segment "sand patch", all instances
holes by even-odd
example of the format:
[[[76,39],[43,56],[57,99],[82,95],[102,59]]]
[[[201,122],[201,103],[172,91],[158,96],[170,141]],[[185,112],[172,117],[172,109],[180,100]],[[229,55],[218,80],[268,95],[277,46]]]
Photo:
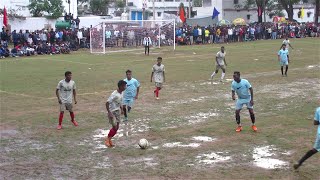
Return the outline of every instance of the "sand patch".
[[[191,138],[196,141],[207,142],[211,142],[215,140],[215,138],[207,137],[209,136],[196,136]]]
[[[166,103],[168,104],[186,104],[194,102],[201,102],[206,100],[209,99],[213,98],[213,96],[204,96],[197,98],[193,98],[185,100],[170,101]]]
[[[272,146],[264,146],[262,147],[258,147],[254,148],[253,153],[254,165],[262,168],[269,169],[285,168],[286,167],[290,164],[289,163],[278,159],[272,158],[275,154],[273,151],[277,150]]]
[[[205,154],[201,154],[197,156],[196,155],[196,159],[199,164],[209,165],[217,163],[229,161],[231,160],[231,156],[223,156],[218,154],[222,154],[223,153],[218,153],[212,152],[210,153]]]
[[[175,142],[171,143],[166,143],[162,146],[168,148],[183,147],[183,148],[187,147],[196,148],[200,146],[200,144],[198,143],[192,143],[186,144],[182,144],[182,142]]]
[[[218,116],[220,114],[212,112],[208,112],[204,113],[205,112],[199,112],[201,113],[197,113],[196,115],[193,115],[186,117],[188,119],[188,123],[189,125],[192,124],[203,122],[209,118]]]
[[[217,82],[202,82],[204,83],[200,83],[200,85],[216,85],[220,83]]]

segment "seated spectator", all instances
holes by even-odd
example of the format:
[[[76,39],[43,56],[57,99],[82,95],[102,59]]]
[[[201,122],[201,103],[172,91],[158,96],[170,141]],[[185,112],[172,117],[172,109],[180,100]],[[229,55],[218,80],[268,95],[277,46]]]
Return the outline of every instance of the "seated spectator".
[[[5,58],[5,50],[1,44],[0,45],[0,59]]]
[[[38,55],[42,55],[47,54],[47,52],[46,48],[44,48],[42,44],[38,44],[40,45],[36,48],[36,51]]]

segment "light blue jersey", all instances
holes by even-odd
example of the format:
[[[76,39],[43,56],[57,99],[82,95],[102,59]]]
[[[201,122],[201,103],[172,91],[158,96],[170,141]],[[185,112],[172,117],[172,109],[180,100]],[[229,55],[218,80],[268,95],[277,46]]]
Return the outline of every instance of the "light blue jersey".
[[[233,81],[231,87],[232,91],[235,91],[238,96],[239,99],[250,99],[251,101],[251,94],[249,92],[249,88],[251,88],[251,84],[245,79],[241,79],[239,83],[238,83],[235,81]]]
[[[320,108],[319,106],[316,110],[314,118],[315,121],[319,121],[320,124]],[[320,125],[318,125],[318,135],[320,135]]]
[[[249,92],[249,88],[251,88],[251,84],[245,79],[240,79],[242,80],[238,83],[235,81],[232,82],[231,89],[237,93],[238,97],[238,98],[235,105],[236,110],[238,110],[242,109],[243,105],[246,105],[248,109],[253,109],[253,107],[251,103],[250,104],[251,98],[251,94]]]
[[[320,151],[320,125],[318,125],[318,130],[315,143],[314,145],[314,149],[316,149],[319,153]],[[319,106],[316,110],[314,119],[315,121],[319,121],[320,124],[320,108]]]
[[[280,57],[280,62],[284,63],[288,61],[288,58],[289,52],[286,48],[286,50],[280,49],[282,50],[279,50],[278,54]]]
[[[132,80],[128,80],[127,78],[123,80],[127,83],[127,87],[125,91],[124,92],[123,98],[128,100],[134,99],[134,96],[135,98],[137,92],[137,88],[140,87],[140,83],[138,82],[139,81],[133,78],[130,79]]]

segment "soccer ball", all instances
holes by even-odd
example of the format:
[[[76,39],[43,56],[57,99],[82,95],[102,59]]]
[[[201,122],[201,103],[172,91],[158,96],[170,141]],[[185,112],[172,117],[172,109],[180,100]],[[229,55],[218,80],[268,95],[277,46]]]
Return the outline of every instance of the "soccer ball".
[[[138,144],[141,149],[146,149],[149,145],[148,141],[145,139],[140,139],[139,143]]]

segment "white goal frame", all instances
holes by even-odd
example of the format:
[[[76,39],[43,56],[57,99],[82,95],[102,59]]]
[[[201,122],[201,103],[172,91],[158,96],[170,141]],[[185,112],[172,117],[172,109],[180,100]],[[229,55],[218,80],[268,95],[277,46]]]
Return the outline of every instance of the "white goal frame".
[[[114,49],[106,47],[106,26],[109,25],[114,26],[123,25],[127,23],[128,28],[130,23],[136,25],[135,28],[140,28],[140,31],[144,29],[145,29],[144,33],[146,33],[148,29],[151,33],[152,29],[155,34],[153,35],[157,37],[157,42],[156,44],[156,41],[152,41],[153,47],[154,48],[160,48],[163,46],[162,43],[162,38],[161,34],[165,36],[165,32],[162,32],[161,28],[167,25],[173,24],[172,25],[173,27],[172,31],[172,35],[170,34],[170,38],[173,37],[172,38],[171,42],[167,42],[168,44],[172,44],[174,51],[176,48],[176,38],[175,40],[176,33],[175,35],[176,24],[175,19],[170,19],[172,20],[105,20],[94,26],[90,28],[90,53],[97,53],[104,54],[114,52],[118,52],[131,51],[140,50],[144,47],[139,46],[140,48],[127,48]],[[157,44],[157,46],[153,45]]]

